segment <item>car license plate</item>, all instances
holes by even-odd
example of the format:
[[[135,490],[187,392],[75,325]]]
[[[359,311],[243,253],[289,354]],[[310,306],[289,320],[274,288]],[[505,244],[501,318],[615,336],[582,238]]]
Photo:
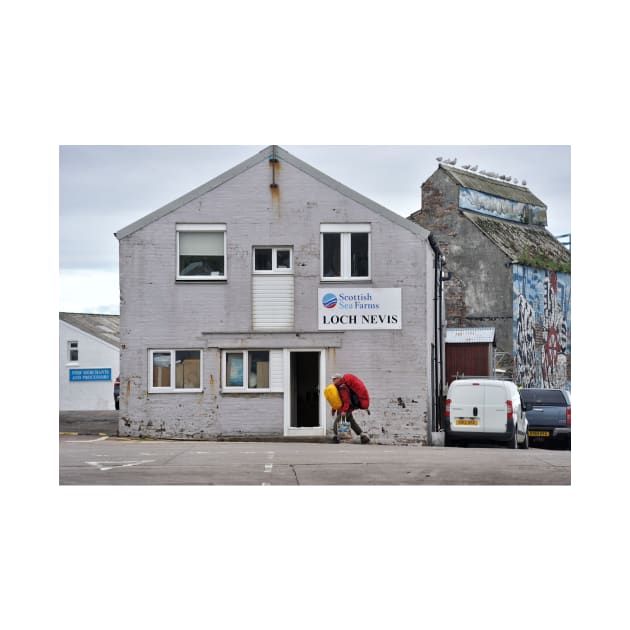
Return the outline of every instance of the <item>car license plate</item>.
[[[531,430],[533,431],[528,431],[528,436],[531,437],[549,437],[551,432],[547,431],[539,431]]]
[[[478,419],[474,418],[456,418],[455,423],[457,425],[478,426]]]

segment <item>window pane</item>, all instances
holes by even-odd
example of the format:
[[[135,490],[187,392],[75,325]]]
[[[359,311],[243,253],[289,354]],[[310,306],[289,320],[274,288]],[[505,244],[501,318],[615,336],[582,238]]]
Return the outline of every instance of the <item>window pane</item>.
[[[276,267],[279,269],[291,269],[291,251],[282,249],[277,251],[277,262]]]
[[[248,384],[249,388],[269,388],[269,351],[249,351],[249,380]]]
[[[369,262],[368,249],[369,235],[366,233],[351,233],[351,277],[365,277],[369,276]]]
[[[323,233],[323,277],[341,277],[341,235],[333,233]]]
[[[78,362],[78,341],[69,341],[68,344],[68,360],[71,362]]]
[[[200,388],[201,384],[200,369],[200,351],[176,351],[175,355],[176,371],[175,377],[176,383],[175,385],[176,389],[196,388]]]
[[[266,249],[257,248],[255,251],[255,271],[263,271],[272,270],[272,249]]]
[[[153,358],[153,387],[170,387],[171,352],[154,352],[152,356]]]
[[[224,276],[224,258],[216,256],[180,256],[180,276]]]
[[[224,251],[224,232],[179,232],[179,276],[225,276]]]
[[[243,353],[226,353],[226,385],[229,387],[242,387],[244,383],[243,380]]]

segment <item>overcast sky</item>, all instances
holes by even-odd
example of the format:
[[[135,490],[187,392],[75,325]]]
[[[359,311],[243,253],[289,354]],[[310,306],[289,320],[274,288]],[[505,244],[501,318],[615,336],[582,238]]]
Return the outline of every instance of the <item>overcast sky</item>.
[[[217,176],[263,149],[264,145],[236,146],[84,146],[60,146],[60,221],[59,225],[60,311],[95,313],[119,313],[118,272],[118,243],[115,232]],[[480,170],[487,170],[526,180],[528,188],[548,206],[548,229],[555,235],[571,233],[570,164],[570,146],[385,146],[381,145],[347,146],[282,145],[286,150],[328,175],[378,203],[405,217],[421,207],[421,184],[438,168],[436,157],[457,158],[457,165],[477,164]]]

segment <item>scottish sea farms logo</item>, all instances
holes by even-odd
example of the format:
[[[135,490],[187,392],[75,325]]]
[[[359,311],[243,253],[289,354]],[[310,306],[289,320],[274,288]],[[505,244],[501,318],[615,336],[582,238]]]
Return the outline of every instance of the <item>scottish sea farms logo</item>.
[[[337,304],[337,296],[332,293],[328,293],[324,295],[322,299],[322,303],[325,308],[330,309],[334,308]]]

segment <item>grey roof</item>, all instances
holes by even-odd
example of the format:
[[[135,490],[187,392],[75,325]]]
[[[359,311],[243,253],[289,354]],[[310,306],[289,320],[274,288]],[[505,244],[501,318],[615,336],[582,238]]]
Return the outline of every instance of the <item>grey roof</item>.
[[[445,171],[460,186],[498,197],[518,202],[525,203],[546,208],[548,207],[526,187],[483,176],[471,171],[463,170],[440,164],[439,168]]]
[[[445,343],[494,343],[495,339],[495,327],[480,327],[478,328],[447,328],[446,330]]]
[[[120,341],[119,323],[120,315],[92,314],[59,312],[59,319],[79,329],[80,330],[114,346],[119,347]]]
[[[517,260],[525,264],[531,264],[535,260],[541,261],[542,267],[546,265],[542,262],[564,265],[570,264],[571,258],[570,252],[544,227],[501,220],[471,212],[464,211],[461,213],[471,221],[496,245],[512,260]]]
[[[168,204],[158,209],[115,233],[116,237],[120,240],[151,223],[163,217],[187,203],[205,194],[244,172],[260,162],[274,157],[291,165],[338,192],[373,211],[381,216],[418,235],[428,238],[429,231],[409,219],[403,217],[373,201],[328,176],[276,145],[270,145],[258,153],[215,178]]]

